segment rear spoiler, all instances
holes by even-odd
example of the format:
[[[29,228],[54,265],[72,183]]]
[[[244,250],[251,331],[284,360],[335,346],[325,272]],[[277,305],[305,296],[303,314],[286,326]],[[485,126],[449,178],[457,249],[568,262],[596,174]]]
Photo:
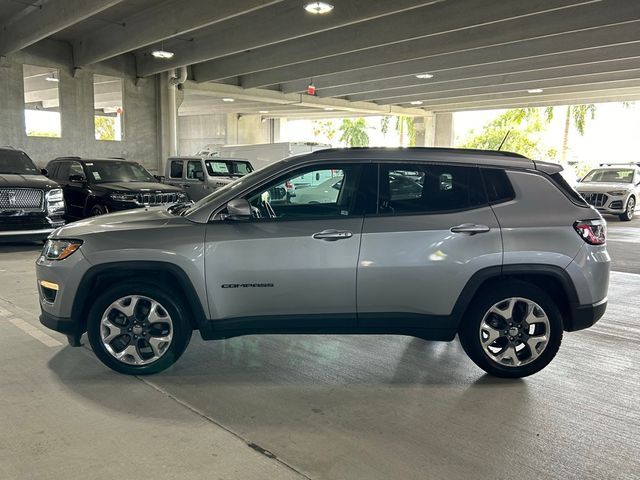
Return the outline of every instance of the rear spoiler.
[[[548,162],[533,160],[534,165],[535,169],[541,171],[550,175],[556,173],[563,171],[563,166],[559,164]]]

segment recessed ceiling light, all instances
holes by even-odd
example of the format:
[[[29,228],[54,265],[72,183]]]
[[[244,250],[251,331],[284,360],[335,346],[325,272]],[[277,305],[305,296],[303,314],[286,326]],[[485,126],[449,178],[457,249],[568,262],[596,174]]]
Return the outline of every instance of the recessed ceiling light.
[[[424,73],[415,75],[417,79],[430,79],[435,75],[427,73]]]
[[[535,89],[531,89],[527,90],[528,93],[533,94],[542,93],[543,91],[543,89],[537,88]]]
[[[171,59],[174,55],[174,53],[172,52],[167,51],[163,50],[155,50],[151,53],[153,57],[160,59]]]
[[[330,107],[325,107],[324,110],[327,111],[332,111],[335,109]]]
[[[236,100],[232,98],[222,98],[222,101],[225,102],[233,102]]]
[[[423,102],[418,100],[416,101],[411,101],[410,104],[413,105],[422,105],[423,103]]]
[[[265,110],[260,110],[259,113],[262,114],[266,114],[270,112],[266,110]]]
[[[51,72],[45,79],[46,81],[53,82],[59,82],[59,78],[57,76],[55,72]]]
[[[304,9],[308,12],[314,14],[324,14],[328,13],[333,10],[334,6],[330,3],[319,1],[314,2],[310,2],[304,5]]]

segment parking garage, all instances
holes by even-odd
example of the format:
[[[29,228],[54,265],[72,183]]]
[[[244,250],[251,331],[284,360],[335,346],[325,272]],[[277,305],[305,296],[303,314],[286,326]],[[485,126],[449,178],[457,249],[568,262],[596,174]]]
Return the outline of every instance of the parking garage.
[[[612,260],[606,313],[592,328],[566,333],[556,358],[543,370],[527,378],[507,379],[487,375],[466,356],[458,340],[442,342],[403,335],[361,335],[261,334],[206,341],[196,331],[180,361],[156,375],[124,375],[110,370],[94,355],[86,335],[74,339],[43,326],[39,319],[44,295],[35,265],[42,252],[42,239],[1,235],[15,226],[16,186],[0,174],[7,204],[0,207],[0,293],[0,478],[109,478],[144,475],[160,478],[356,478],[581,478],[637,478],[640,422],[638,360],[640,304],[640,220],[607,215],[606,247]],[[189,157],[179,168],[197,184],[216,168],[197,154],[209,147],[283,144],[288,121],[385,117],[413,119],[416,147],[454,147],[454,117],[460,112],[640,101],[640,3],[629,0],[431,0],[305,2],[285,0],[190,1],[42,0],[31,2],[0,0],[0,151],[23,152],[55,182],[61,169],[83,164],[75,183],[108,178],[110,166],[137,161],[147,181],[165,182],[155,195],[179,201],[171,189],[172,159]],[[96,213],[93,203],[67,222],[112,211],[111,203]],[[121,189],[103,194],[124,203],[138,198]],[[112,284],[102,282],[88,298],[97,299]],[[447,176],[439,178],[441,188],[449,189]],[[159,246],[169,256],[176,245]],[[284,186],[277,199],[292,196]],[[227,155],[243,158],[238,148]],[[289,302],[291,291],[276,301]],[[128,260],[125,242],[120,260]],[[109,241],[123,241],[115,232]],[[632,151],[628,161],[640,161]]]

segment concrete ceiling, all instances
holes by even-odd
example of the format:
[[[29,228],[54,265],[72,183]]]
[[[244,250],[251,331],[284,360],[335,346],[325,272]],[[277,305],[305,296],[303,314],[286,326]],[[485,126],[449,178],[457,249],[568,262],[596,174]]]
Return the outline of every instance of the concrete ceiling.
[[[303,0],[132,0],[41,0],[30,6],[14,1],[0,0],[0,55],[11,53],[49,38],[71,44],[75,66],[82,67],[123,55],[135,55],[138,75],[142,78],[177,67],[190,66],[190,82],[186,85],[181,114],[216,111],[243,113],[270,112],[266,115],[327,115],[326,111],[369,114],[383,113],[419,115],[423,110],[442,111],[640,99],[640,0],[328,0],[336,6],[327,16],[306,13]],[[171,60],[157,60],[149,53],[159,48],[175,53]],[[317,89],[317,97],[309,97],[305,91],[311,80]],[[426,72],[434,77],[427,79],[415,77]],[[221,102],[222,97],[234,97],[235,102]]]

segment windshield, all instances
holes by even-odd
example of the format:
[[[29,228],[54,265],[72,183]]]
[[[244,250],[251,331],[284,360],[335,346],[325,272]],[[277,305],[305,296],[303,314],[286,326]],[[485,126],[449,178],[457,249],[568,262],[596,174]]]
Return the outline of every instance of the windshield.
[[[41,175],[40,170],[36,167],[31,159],[24,152],[9,150],[0,150],[0,174],[34,175]]]
[[[595,169],[590,172],[583,178],[582,182],[614,183],[632,183],[633,179],[633,169]]]
[[[250,163],[245,161],[215,160],[206,160],[205,163],[209,176],[243,176],[253,171]]]
[[[94,183],[123,182],[158,182],[145,168],[136,163],[125,161],[97,161],[84,163],[89,173],[89,182]]]

